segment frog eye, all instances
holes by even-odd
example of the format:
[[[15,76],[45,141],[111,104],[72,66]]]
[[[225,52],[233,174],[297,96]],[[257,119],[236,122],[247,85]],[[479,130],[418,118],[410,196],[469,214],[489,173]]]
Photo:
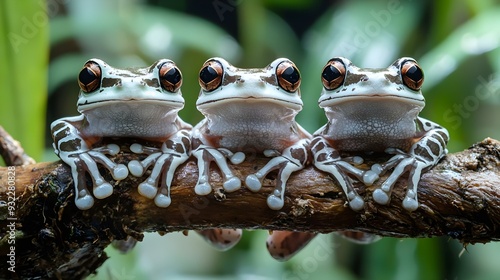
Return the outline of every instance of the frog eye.
[[[218,61],[214,60],[210,60],[205,63],[199,73],[199,84],[203,90],[209,92],[214,90],[218,88],[222,83],[223,72],[223,67]]]
[[[277,65],[276,74],[279,86],[286,91],[291,93],[297,91],[300,85],[301,81],[300,73],[296,66],[292,62],[288,61],[284,61]]]
[[[323,69],[321,77],[324,88],[328,90],[333,90],[338,88],[343,85],[346,74],[346,69],[344,64],[340,61],[335,59],[330,59]]]
[[[101,79],[101,68],[95,61],[90,61],[85,64],[83,68],[80,72],[78,78],[78,82],[79,86],[83,92],[88,93],[94,91],[100,87]]]
[[[159,71],[159,76],[161,87],[166,90],[170,92],[175,92],[181,87],[182,83],[182,76],[181,72],[174,63],[170,62],[165,62],[160,66]]]
[[[401,67],[401,73],[402,79],[404,84],[411,89],[416,91],[420,90],[424,80],[424,76],[423,71],[420,67],[416,62],[411,60],[404,61]]]

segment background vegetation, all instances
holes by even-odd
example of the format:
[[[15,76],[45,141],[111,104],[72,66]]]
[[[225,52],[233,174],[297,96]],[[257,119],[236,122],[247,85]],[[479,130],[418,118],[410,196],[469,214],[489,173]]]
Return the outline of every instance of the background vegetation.
[[[58,160],[52,151],[48,125],[55,119],[76,114],[77,85],[76,76],[85,61],[92,57],[98,57],[117,67],[145,66],[162,57],[174,59],[184,74],[183,94],[186,100],[186,107],[180,114],[185,121],[195,124],[203,117],[194,109],[198,92],[197,73],[205,60],[213,56],[221,56],[239,67],[263,67],[277,57],[288,57],[297,64],[302,74],[302,94],[305,105],[298,117],[299,122],[312,133],[326,122],[323,111],[318,108],[317,101],[321,89],[320,72],[327,60],[334,56],[345,56],[361,67],[386,67],[398,57],[409,56],[416,58],[424,69],[426,77],[423,89],[427,104],[421,115],[447,127],[451,135],[450,152],[461,150],[486,137],[500,138],[500,7],[496,0],[438,1],[379,1],[273,0],[151,1],[49,0],[45,1],[1,1],[0,6],[0,87],[0,123],[39,161]],[[195,235],[170,234],[163,236],[151,234],[129,254],[123,255],[108,247],[110,258],[94,279],[237,279],[471,279],[498,279],[500,275],[499,257],[500,244],[470,245],[465,253],[457,241],[445,238],[399,240],[387,238],[368,246],[353,245],[331,235],[323,235],[290,261],[283,263],[276,262],[268,255],[264,245],[266,233],[262,231],[246,232],[242,242],[233,250],[223,253],[216,252]]]

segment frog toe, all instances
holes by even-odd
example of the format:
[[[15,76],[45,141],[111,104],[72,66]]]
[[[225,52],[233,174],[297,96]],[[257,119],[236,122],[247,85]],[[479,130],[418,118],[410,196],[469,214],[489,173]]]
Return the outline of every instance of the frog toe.
[[[195,187],[195,193],[198,195],[208,195],[212,190],[212,189],[211,185],[207,182],[202,182],[204,183],[198,183]]]
[[[228,178],[223,184],[223,187],[225,191],[230,192],[236,191],[236,190],[240,189],[241,185],[241,181],[239,178],[235,177],[230,177],[232,178]]]
[[[118,145],[114,144],[109,144],[107,145],[108,151],[108,153],[111,155],[115,155],[119,153],[120,151],[120,147]]]
[[[359,211],[363,209],[364,207],[364,201],[362,197],[357,194],[353,192],[352,192],[348,194],[349,205],[351,209],[355,211]]]
[[[260,190],[262,186],[262,184],[259,179],[255,174],[251,174],[246,177],[245,183],[248,189],[249,189],[254,192],[256,192]]]
[[[378,176],[382,173],[383,169],[383,168],[380,164],[376,163],[378,164],[373,164],[371,167],[371,171],[375,173]]]
[[[103,199],[109,196],[113,193],[113,189],[112,185],[106,182],[94,188],[93,192],[95,197],[99,199]]]
[[[376,189],[373,193],[373,195],[372,195],[375,202],[382,205],[386,205],[389,203],[390,199],[389,195],[384,191],[381,189]]]
[[[234,164],[238,164],[242,163],[245,159],[245,154],[241,152],[235,152],[230,158],[231,163]]]
[[[284,205],[284,201],[281,197],[274,194],[272,194],[268,196],[267,201],[268,206],[273,210],[280,210]]]
[[[415,211],[419,206],[419,204],[417,200],[418,199],[407,197],[403,200],[403,208],[404,208],[409,211]]]
[[[86,194],[83,196],[75,199],[75,205],[81,210],[86,210],[91,209],[94,203],[94,200],[92,196],[88,194]]]
[[[138,188],[138,192],[143,196],[148,198],[151,199],[155,198],[156,195],[158,190],[155,186],[147,182],[144,182],[140,184]]]
[[[403,201],[403,208],[404,208],[409,211],[415,211],[419,206],[419,205],[416,194],[413,190],[409,190],[406,195],[406,196]]]
[[[162,194],[158,194],[155,198],[155,200],[154,201],[156,206],[164,208],[168,207],[171,203],[171,199],[169,196]]]
[[[113,178],[116,180],[121,180],[125,179],[128,175],[129,171],[127,167],[123,164],[119,164],[114,168],[113,173]]]
[[[131,174],[136,177],[141,177],[144,173],[144,168],[142,164],[137,160],[133,160],[128,163],[128,168]]]
[[[379,177],[377,173],[371,170],[365,171],[362,177],[363,183],[367,186],[371,186]]]

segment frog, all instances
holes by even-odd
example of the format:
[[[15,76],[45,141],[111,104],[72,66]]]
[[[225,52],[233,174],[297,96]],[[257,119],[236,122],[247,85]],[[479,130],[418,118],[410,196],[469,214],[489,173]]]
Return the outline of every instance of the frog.
[[[76,207],[82,210],[89,210],[94,204],[95,199],[104,199],[113,194],[113,187],[110,182],[106,181],[98,168],[98,164],[107,169],[116,181],[125,179],[130,174],[141,177],[149,167],[153,166],[151,173],[147,179],[139,185],[138,190],[141,195],[150,198],[155,198],[155,203],[162,208],[170,205],[170,184],[176,168],[190,157],[190,131],[193,127],[181,119],[177,114],[185,105],[180,89],[182,82],[182,74],[174,62],[168,59],[160,59],[148,67],[124,69],[114,68],[99,58],[92,58],[85,63],[78,76],[80,90],[77,103],[77,109],[81,114],[77,116],[60,118],[51,123],[54,150],[63,162],[70,166],[74,186]],[[115,163],[109,158],[121,152],[121,147],[114,141],[120,138],[130,138],[133,143],[129,147],[133,153],[147,155],[146,159],[129,161],[128,165]],[[92,181],[92,194],[87,187],[86,172]],[[144,140],[148,144],[140,144]],[[159,183],[161,175],[164,179]]]
[[[195,189],[197,195],[207,195],[213,190],[209,181],[211,161],[218,167],[224,178],[223,188],[225,192],[232,192],[241,188],[242,181],[232,173],[228,163],[238,164],[244,161],[247,154],[253,155],[262,154],[271,158],[265,165],[254,173],[246,176],[244,185],[254,193],[261,189],[263,179],[271,172],[277,170],[277,176],[275,188],[266,200],[268,207],[276,211],[284,207],[286,183],[292,173],[304,168],[311,158],[308,148],[311,135],[294,120],[303,105],[299,89],[301,78],[299,70],[291,60],[284,58],[277,58],[264,68],[237,68],[222,58],[215,57],[207,60],[203,65],[199,73],[200,94],[196,103],[198,110],[206,117],[195,125],[192,132],[192,155],[198,160],[199,176]],[[213,230],[201,232],[212,243],[223,240],[222,245],[212,244],[226,249],[234,245],[241,236],[241,230],[235,229],[229,230],[211,229]],[[218,238],[221,233],[226,236]]]
[[[372,194],[373,201],[381,205],[389,205],[394,183],[407,172],[409,173],[407,190],[402,202],[403,209],[414,212],[419,206],[417,195],[418,185],[422,174],[434,166],[446,155],[449,136],[447,129],[418,115],[426,104],[421,89],[424,79],[424,72],[415,59],[408,57],[399,58],[387,68],[359,68],[345,57],[334,57],[327,62],[322,71],[321,77],[323,88],[318,102],[320,107],[324,109],[328,122],[314,133],[311,145],[314,166],[334,177],[341,187],[349,205],[355,212],[364,209],[364,200],[353,187],[352,176],[368,186],[374,184],[382,175],[392,169],[391,173],[384,182],[378,184]],[[369,170],[357,168],[363,162],[362,153],[370,154],[375,153],[387,154],[389,158],[386,162],[373,164]],[[355,156],[343,157],[343,153],[357,154]]]
[[[235,67],[222,58],[217,57],[207,60],[200,71],[199,78],[201,89],[196,105],[205,118],[194,127],[192,133],[192,155],[198,159],[199,178],[194,191],[199,195],[208,195],[212,190],[209,180],[210,162],[215,162],[225,177],[224,191],[231,192],[241,188],[241,180],[233,175],[227,163],[227,158],[235,165],[245,160],[245,153],[262,154],[272,158],[266,165],[256,172],[247,176],[244,182],[249,190],[256,192],[261,189],[263,179],[274,170],[278,170],[277,184],[273,192],[268,196],[267,203],[271,209],[278,210],[283,207],[286,183],[291,173],[302,169],[309,159],[308,145],[311,135],[294,120],[303,105],[299,89],[301,79],[298,69],[293,62],[285,58],[276,59],[265,68],[244,69]]]

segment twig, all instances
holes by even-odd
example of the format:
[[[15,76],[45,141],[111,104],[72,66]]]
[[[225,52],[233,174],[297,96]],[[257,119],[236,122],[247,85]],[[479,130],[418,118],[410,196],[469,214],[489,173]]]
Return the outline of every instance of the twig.
[[[7,165],[14,166],[19,166],[23,165],[34,164],[35,160],[28,156],[24,151],[19,142],[15,140],[4,130],[2,126],[0,126],[0,154],[4,160]]]

